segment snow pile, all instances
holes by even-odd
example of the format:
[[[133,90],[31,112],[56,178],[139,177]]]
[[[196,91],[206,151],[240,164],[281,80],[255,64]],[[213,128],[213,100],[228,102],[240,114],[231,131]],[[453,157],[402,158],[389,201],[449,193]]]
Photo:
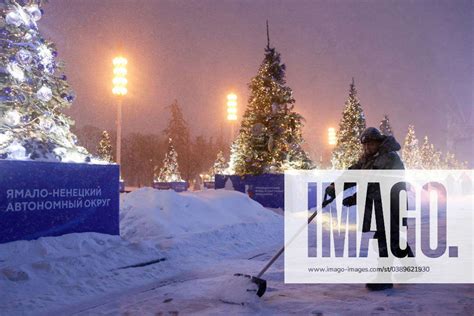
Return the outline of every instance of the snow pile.
[[[267,223],[276,225],[281,221],[281,217],[265,209],[259,204],[240,192],[221,190],[210,190],[194,192],[178,193],[171,190],[161,191],[148,188],[143,188],[126,195],[121,202],[120,225],[122,237],[128,240],[170,239],[182,234],[207,232],[220,229],[226,226],[244,223]]]
[[[34,314],[60,311],[75,305],[80,311],[82,302],[119,294],[130,290],[166,282],[186,273],[208,272],[209,266],[232,259],[245,259],[263,246],[273,248],[281,245],[283,237],[283,218],[272,211],[265,209],[242,193],[221,190],[181,193],[144,188],[122,196],[120,215],[121,237],[94,233],[71,234],[58,237],[47,237],[32,241],[18,241],[0,245],[0,311],[9,315],[29,313]]]

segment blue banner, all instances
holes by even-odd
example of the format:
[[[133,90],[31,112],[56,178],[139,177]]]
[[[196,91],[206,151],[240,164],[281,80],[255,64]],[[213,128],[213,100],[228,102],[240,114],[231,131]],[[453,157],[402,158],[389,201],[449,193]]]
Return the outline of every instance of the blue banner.
[[[177,192],[182,192],[187,191],[188,187],[188,183],[186,182],[153,182],[153,188],[160,190],[167,190],[171,189]]]
[[[102,165],[48,162],[0,160],[0,243],[18,240],[30,240],[47,236],[57,236],[70,233],[87,232],[95,232],[115,235],[119,235],[119,165]]]
[[[215,175],[215,188],[239,191],[244,193],[265,207],[274,208],[284,208],[284,174],[264,174],[260,175],[247,175],[243,176],[231,175]],[[316,183],[312,183],[308,185],[308,209],[312,209],[316,207]]]
[[[284,174],[263,174],[261,175],[247,175],[243,176],[231,175],[215,175],[215,188],[239,191],[247,194],[248,196],[266,207],[275,208],[284,208]]]

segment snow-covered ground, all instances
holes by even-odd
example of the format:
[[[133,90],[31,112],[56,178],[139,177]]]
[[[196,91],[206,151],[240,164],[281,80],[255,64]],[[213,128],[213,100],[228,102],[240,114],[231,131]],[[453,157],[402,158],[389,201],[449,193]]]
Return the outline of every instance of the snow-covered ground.
[[[375,314],[471,314],[474,306],[474,289],[472,285],[396,285],[393,290],[369,294],[362,284],[292,285],[283,283],[283,257],[264,276],[269,286],[266,295],[259,299],[255,294],[243,291],[246,287],[245,279],[233,277],[236,272],[256,274],[283,243],[283,216],[264,208],[241,193],[223,190],[180,193],[143,188],[121,196],[121,237],[89,233],[43,238],[33,241],[20,241],[0,245],[0,315],[46,314],[51,315],[114,315],[118,314],[141,315],[172,315],[195,313],[208,314],[261,314],[265,315],[286,314],[340,315]],[[223,303],[223,301],[246,302],[245,305]]]

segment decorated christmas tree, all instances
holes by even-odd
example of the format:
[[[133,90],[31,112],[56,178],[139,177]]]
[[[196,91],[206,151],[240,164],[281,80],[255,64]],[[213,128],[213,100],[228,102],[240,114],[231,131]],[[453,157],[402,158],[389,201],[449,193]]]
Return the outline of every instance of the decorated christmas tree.
[[[384,119],[380,122],[380,130],[383,135],[388,136],[394,136],[390,123],[388,116],[389,115],[384,115]]]
[[[157,168],[155,168],[155,182],[182,182],[183,180],[180,175],[178,163],[178,155],[173,145],[173,141],[170,137],[169,141],[168,150],[163,161],[163,167],[159,171],[158,175],[156,174]]]
[[[441,157],[441,152],[436,150],[435,149],[434,145],[429,142],[428,137],[429,136],[425,136],[424,141],[421,147],[420,153],[421,157],[421,165],[423,169],[441,169],[444,167],[443,164]]]
[[[55,59],[58,54],[54,44],[42,37],[38,30],[37,23],[42,15],[41,7],[43,0],[18,1],[12,0],[3,0],[0,4],[0,45],[1,49],[0,58],[0,158],[4,159],[66,161],[84,162],[89,160],[88,153],[84,148],[77,146],[77,137],[69,130],[74,122],[60,111],[70,107],[74,99],[74,95],[63,72],[63,65]]]
[[[429,136],[425,136],[424,139],[423,143],[420,150],[421,160],[421,164],[423,169],[432,169],[432,160],[434,153],[432,149],[434,149],[429,142],[428,137]]]
[[[342,116],[337,134],[337,142],[333,152],[331,161],[334,169],[346,169],[357,161],[360,157],[362,153],[362,146],[359,137],[366,127],[365,117],[361,106],[357,97],[357,91],[355,88],[354,78],[350,84],[349,97],[345,103],[345,107]]]
[[[416,137],[415,130],[413,125],[409,125],[408,132],[405,138],[404,145],[402,151],[402,156],[404,164],[407,169],[422,169],[422,160],[417,138]]]
[[[107,131],[104,130],[102,133],[102,136],[97,149],[98,156],[103,160],[109,162],[113,162],[112,146],[111,142],[110,137]]]
[[[239,133],[231,148],[230,166],[229,171],[238,174],[249,174],[280,173],[288,169],[311,169],[313,165],[307,154],[302,148],[303,139],[302,130],[303,116],[293,111],[295,102],[291,88],[285,85],[285,65],[281,63],[280,55],[270,44],[269,39],[265,51],[265,56],[256,76],[249,83],[250,95],[246,110],[243,116]]]
[[[442,168],[445,169],[467,169],[467,161],[463,162],[458,161],[455,156],[456,155],[449,152],[447,152],[443,160],[442,161]]]
[[[216,174],[225,174],[226,171],[228,167],[226,160],[222,151],[219,151],[216,159],[213,166],[209,171],[209,176],[210,176],[212,180]]]

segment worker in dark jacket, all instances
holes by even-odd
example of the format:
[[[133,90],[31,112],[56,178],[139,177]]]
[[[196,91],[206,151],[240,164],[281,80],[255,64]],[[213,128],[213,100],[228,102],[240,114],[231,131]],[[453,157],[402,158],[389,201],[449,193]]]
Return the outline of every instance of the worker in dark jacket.
[[[369,127],[363,131],[360,138],[363,148],[363,153],[360,159],[348,169],[356,170],[361,169],[365,170],[370,169],[404,169],[404,165],[397,152],[402,148],[393,136],[388,136],[382,135],[378,129],[373,127]],[[370,283],[365,286],[370,290],[385,290],[393,287],[393,284],[389,283],[383,284]],[[373,185],[369,185],[367,191],[367,196],[379,197],[378,187]],[[355,194],[343,200],[343,205],[348,206],[356,205],[357,198]],[[363,223],[363,232],[370,232],[370,218],[364,218]],[[408,244],[404,253],[397,253],[397,257],[414,256]],[[327,194],[333,197],[335,196],[334,187],[332,183],[326,190]],[[376,231],[373,238],[385,238],[385,231]],[[379,254],[386,253],[388,249],[379,249]],[[352,185],[346,185],[343,190],[347,190]],[[372,205],[365,205],[369,208],[372,208]],[[383,211],[376,208],[375,211]],[[369,211],[364,214],[371,214]],[[389,240],[393,241],[394,237]]]
[[[382,135],[378,129],[370,126],[369,128],[365,129],[360,138],[363,148],[363,156],[353,165],[348,169],[404,169],[404,165],[397,153],[401,148],[400,144],[395,139],[393,136],[388,136]]]

